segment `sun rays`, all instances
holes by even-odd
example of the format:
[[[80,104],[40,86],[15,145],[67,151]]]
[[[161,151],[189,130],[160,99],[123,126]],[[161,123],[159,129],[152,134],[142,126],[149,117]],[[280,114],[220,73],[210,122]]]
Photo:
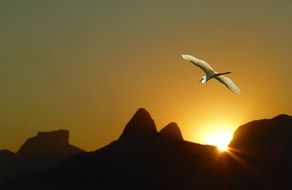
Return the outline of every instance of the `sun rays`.
[[[232,138],[233,134],[223,130],[222,131],[218,131],[210,133],[207,138],[207,143],[211,145],[213,145],[217,147],[219,151],[227,151],[228,149],[228,145],[230,142]]]

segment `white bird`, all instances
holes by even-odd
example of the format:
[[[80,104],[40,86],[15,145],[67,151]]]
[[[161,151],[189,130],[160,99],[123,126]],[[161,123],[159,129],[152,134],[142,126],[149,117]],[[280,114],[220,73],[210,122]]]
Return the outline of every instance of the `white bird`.
[[[202,69],[205,73],[206,75],[201,78],[200,82],[204,84],[209,80],[213,78],[216,79],[222,83],[233,92],[237,94],[240,94],[240,89],[235,85],[231,79],[223,75],[232,73],[230,72],[218,73],[206,62],[190,55],[182,55],[183,59],[184,59],[191,62],[195,65]]]

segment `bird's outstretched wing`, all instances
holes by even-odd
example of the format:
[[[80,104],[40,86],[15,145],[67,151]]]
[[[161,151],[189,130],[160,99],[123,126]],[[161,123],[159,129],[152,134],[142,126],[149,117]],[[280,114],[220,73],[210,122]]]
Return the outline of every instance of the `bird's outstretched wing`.
[[[231,79],[225,76],[221,75],[219,76],[213,77],[222,83],[233,92],[237,94],[240,94],[241,92],[239,88],[235,85]]]
[[[190,55],[182,55],[183,59],[184,59],[191,62],[195,65],[202,69],[207,75],[211,75],[216,73],[212,67],[206,62],[195,57]]]

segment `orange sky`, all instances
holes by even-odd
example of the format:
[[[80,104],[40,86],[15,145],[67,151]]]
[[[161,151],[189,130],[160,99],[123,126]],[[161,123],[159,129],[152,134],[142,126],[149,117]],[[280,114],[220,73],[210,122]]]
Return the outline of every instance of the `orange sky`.
[[[71,133],[71,143],[87,150],[93,150],[109,143],[120,135],[125,124],[139,107],[144,107],[150,112],[159,129],[172,121],[178,123],[185,139],[205,144],[209,133],[219,130],[234,131],[238,126],[253,119],[268,118],[281,113],[292,114],[292,78],[290,73],[292,69],[292,26],[291,22],[292,12],[292,2],[287,0],[277,1],[209,1],[132,1],[114,2],[102,1],[94,2],[76,1],[40,2],[35,0],[19,1],[0,2],[1,21],[0,40],[0,149],[8,148],[15,151],[29,137],[33,136],[39,131],[48,131],[61,128],[69,129]],[[216,81],[210,81],[204,86],[197,81],[204,75],[200,70],[181,58],[180,54],[190,54],[207,61],[218,71],[233,71],[230,76],[243,92],[239,96],[232,93]]]

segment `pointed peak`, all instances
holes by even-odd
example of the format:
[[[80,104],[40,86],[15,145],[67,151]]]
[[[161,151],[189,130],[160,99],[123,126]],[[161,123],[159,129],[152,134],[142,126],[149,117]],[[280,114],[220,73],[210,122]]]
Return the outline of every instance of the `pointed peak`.
[[[147,110],[143,108],[139,108],[135,113],[133,116],[133,118],[136,117],[136,118],[147,119],[152,119],[150,114]]]
[[[119,139],[119,140],[124,141],[130,141],[132,142],[149,140],[154,138],[157,134],[157,130],[154,121],[151,117],[151,115],[143,108],[139,108],[127,124],[124,129],[122,134]]]
[[[149,114],[149,112],[144,108],[139,108],[136,112],[136,113],[139,112],[144,113],[142,112]]]
[[[159,136],[165,139],[175,140],[178,141],[182,141],[183,139],[181,132],[177,124],[173,122],[170,123],[166,126],[159,132]]]
[[[177,124],[178,123],[172,122],[168,124],[161,130],[169,128],[175,128],[179,130],[179,128]]]

